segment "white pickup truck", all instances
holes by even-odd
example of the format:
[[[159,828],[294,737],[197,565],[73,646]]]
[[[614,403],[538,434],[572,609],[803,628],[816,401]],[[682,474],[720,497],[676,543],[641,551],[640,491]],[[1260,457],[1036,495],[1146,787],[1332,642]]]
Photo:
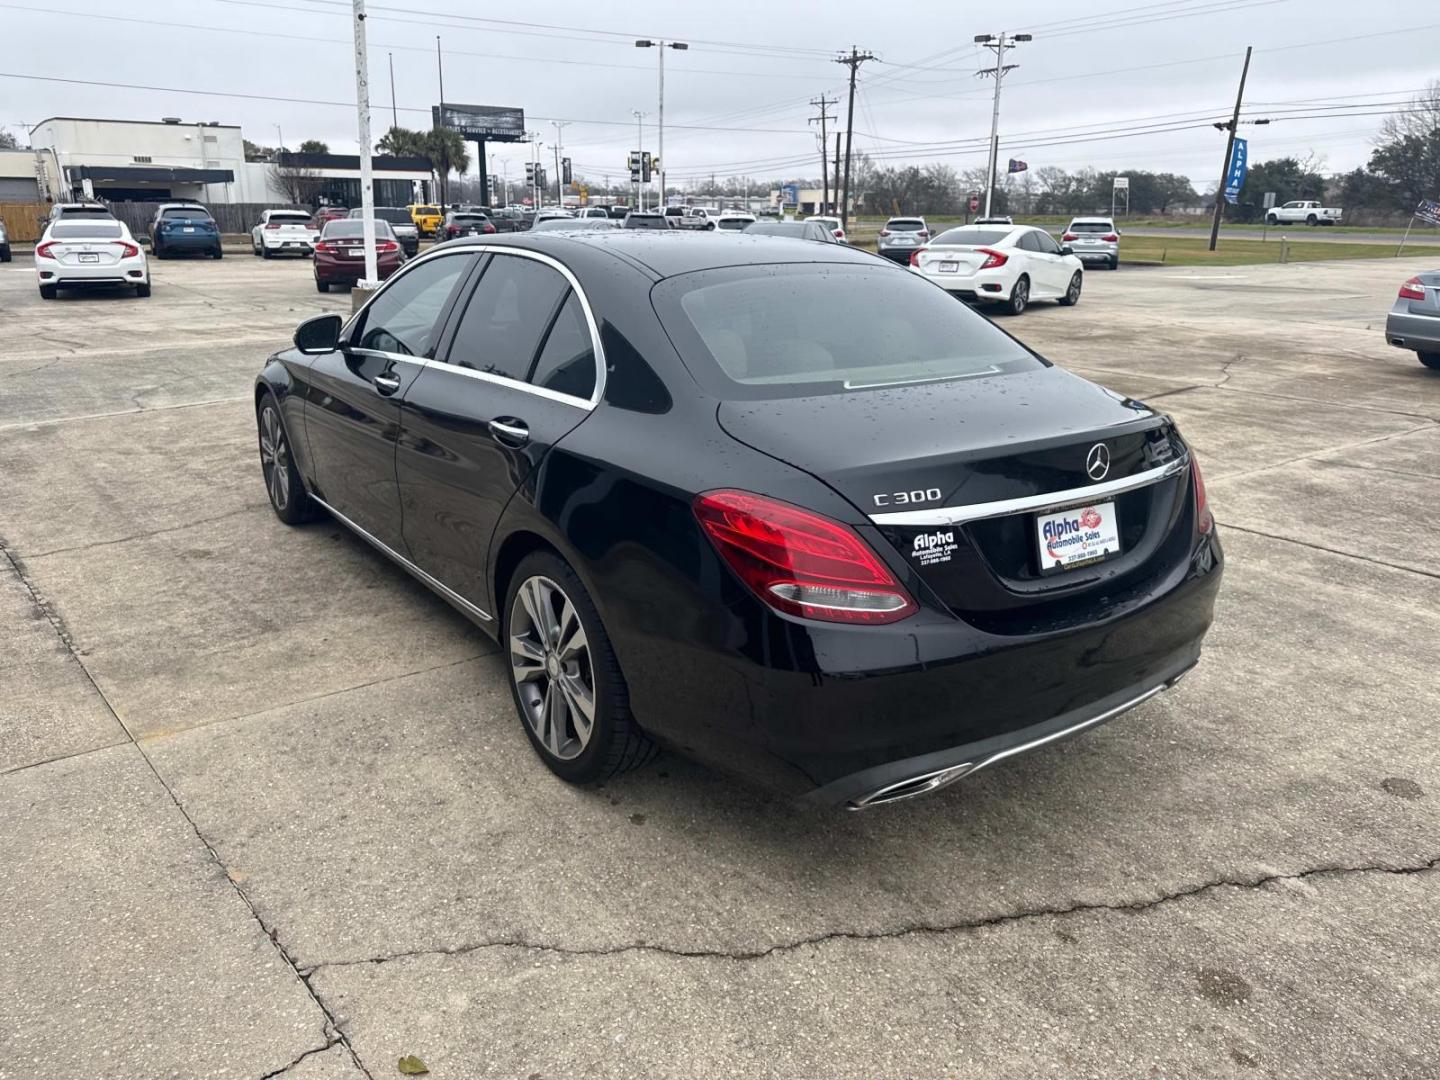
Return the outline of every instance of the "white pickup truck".
[[[1266,223],[1271,226],[1283,224],[1305,224],[1310,226],[1337,225],[1342,221],[1343,209],[1324,207],[1317,201],[1295,200],[1266,210]]]

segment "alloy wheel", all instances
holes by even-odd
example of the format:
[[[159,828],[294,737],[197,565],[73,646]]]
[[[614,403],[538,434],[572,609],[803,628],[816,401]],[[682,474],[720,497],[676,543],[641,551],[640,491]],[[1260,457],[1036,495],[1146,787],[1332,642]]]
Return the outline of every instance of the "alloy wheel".
[[[278,414],[273,405],[265,405],[261,412],[260,433],[260,450],[265,483],[275,508],[283,512],[290,502],[290,474],[288,448]]]
[[[1072,305],[1078,301],[1081,291],[1081,274],[1077,271],[1072,277],[1066,293],[1068,303]]]
[[[588,638],[573,602],[556,582],[538,574],[523,581],[515,595],[508,625],[511,669],[524,717],[539,743],[555,758],[568,761],[580,755],[591,740],[596,714],[595,676]]]
[[[1013,285],[1010,306],[1013,313],[1018,315],[1024,311],[1028,303],[1029,283],[1023,276]]]

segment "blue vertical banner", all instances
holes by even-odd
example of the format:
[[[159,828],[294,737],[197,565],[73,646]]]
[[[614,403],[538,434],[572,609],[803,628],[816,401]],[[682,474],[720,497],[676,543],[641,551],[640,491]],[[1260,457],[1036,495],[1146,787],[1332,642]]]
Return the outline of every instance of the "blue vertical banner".
[[[1227,172],[1223,194],[1226,201],[1232,204],[1236,204],[1247,174],[1248,158],[1247,139],[1235,138]]]

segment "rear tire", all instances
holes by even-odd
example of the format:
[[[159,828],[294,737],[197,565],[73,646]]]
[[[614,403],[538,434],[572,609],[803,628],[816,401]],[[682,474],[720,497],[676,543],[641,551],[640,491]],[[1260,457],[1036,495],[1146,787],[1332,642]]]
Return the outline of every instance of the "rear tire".
[[[1306,221],[1307,226],[1312,227],[1316,226],[1318,222],[1317,215],[1311,214],[1307,216]]]
[[[278,404],[273,392],[266,390],[261,398],[256,417],[263,477],[272,508],[281,521],[289,525],[297,525],[320,517],[321,510],[309,497],[294,461],[291,445]]]
[[[217,260],[223,258],[223,250],[221,247],[217,246],[212,253],[212,258],[217,259]]]
[[[137,298],[147,298],[151,296],[152,289],[150,283],[147,282],[136,286],[136,294]]]
[[[1066,292],[1058,302],[1063,306],[1073,306],[1079,302],[1082,288],[1082,271],[1076,271],[1072,277]]]
[[[1004,304],[1004,308],[1007,314],[1014,316],[1022,315],[1029,303],[1030,282],[1027,275],[1021,275],[1013,287],[1010,298]]]
[[[321,281],[317,278],[315,282],[317,291],[321,293],[328,293],[330,290],[330,286],[328,282]]]
[[[1430,352],[1418,352],[1417,356],[1421,364],[1432,370],[1440,370],[1440,353]]]
[[[157,238],[156,240],[152,241],[152,254],[157,259],[163,259],[167,257]]]
[[[629,709],[627,688],[599,614],[583,584],[570,566],[550,551],[536,551],[522,559],[511,578],[502,612],[501,643],[510,660],[512,693],[523,727],[538,755],[555,775],[572,784],[594,784],[649,762],[659,749],[637,725]],[[588,730],[583,730],[587,703],[590,712]]]
[[[261,258],[267,260],[273,257],[273,254],[269,248],[264,246],[263,243],[259,252]]]
[[[0,263],[8,263],[12,261],[12,250],[8,243],[0,247]]]
[[[1117,256],[1110,259],[1107,265],[1109,270],[1118,270],[1119,262],[1118,256]]]
[[[1273,227],[1279,225],[1279,220],[1277,216],[1273,214],[1269,214],[1266,219],[1267,226]]]
[[[40,295],[43,300],[56,300],[58,293],[57,286],[53,285],[39,285],[39,291]]]

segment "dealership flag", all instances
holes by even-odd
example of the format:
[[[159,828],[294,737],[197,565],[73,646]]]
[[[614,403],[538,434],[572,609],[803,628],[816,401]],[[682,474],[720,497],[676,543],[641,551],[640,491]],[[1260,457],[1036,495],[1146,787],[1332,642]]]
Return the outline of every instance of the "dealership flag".
[[[1022,172],[1028,170],[1028,163],[1022,160],[1014,159],[1009,159],[1008,168],[1008,172],[1012,174]]]
[[[1236,204],[1247,173],[1248,146],[1246,139],[1236,138],[1227,172],[1223,195],[1226,201],[1232,204]]]
[[[1440,225],[1440,204],[1433,200],[1421,200],[1414,214],[1432,224]]]

